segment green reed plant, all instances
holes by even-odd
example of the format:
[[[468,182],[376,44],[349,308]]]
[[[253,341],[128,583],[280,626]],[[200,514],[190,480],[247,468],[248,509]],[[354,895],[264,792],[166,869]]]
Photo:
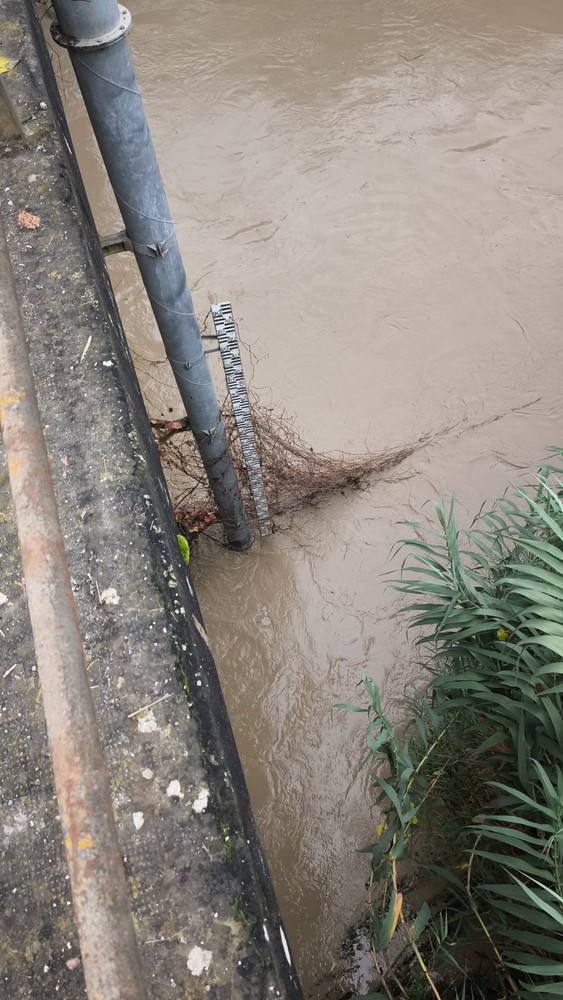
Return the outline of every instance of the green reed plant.
[[[368,707],[341,706],[368,714],[366,766],[370,768],[381,821],[370,846],[369,914],[373,955],[380,975],[377,997],[411,996],[407,980],[412,976],[412,964],[392,961],[393,942],[407,951],[415,965],[418,997],[421,978],[428,997],[510,997],[534,1000],[563,997],[563,452],[554,449],[552,462],[539,471],[535,487],[505,497],[479,515],[468,532],[457,529],[453,505],[436,504],[437,527],[430,530],[408,521],[411,537],[400,545],[404,560],[396,587],[411,599],[405,612],[417,632],[416,644],[424,653],[427,686],[407,701],[409,721],[398,729],[384,714],[377,685],[365,678]],[[404,870],[431,877],[434,895],[414,910],[401,890]]]

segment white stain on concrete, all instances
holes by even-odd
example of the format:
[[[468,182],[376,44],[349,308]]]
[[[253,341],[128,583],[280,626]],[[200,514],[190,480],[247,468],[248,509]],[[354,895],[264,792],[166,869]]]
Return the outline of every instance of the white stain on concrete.
[[[109,587],[100,592],[100,600],[102,604],[109,605],[119,605],[121,600],[115,588]]]
[[[194,946],[190,952],[187,961],[187,965],[190,972],[195,976],[200,976],[203,972],[208,970],[210,966],[212,958],[212,952],[201,948],[200,946]]]
[[[170,797],[177,797],[180,799],[184,799],[184,794],[181,790],[180,782],[176,779],[171,780],[167,788],[167,795]]]
[[[138,719],[137,727],[140,732],[147,733],[152,732],[158,729],[158,725],[156,719],[152,710],[147,710]]]
[[[144,816],[143,812],[133,812],[133,822],[136,830],[140,830],[144,823]]]
[[[204,812],[208,805],[209,797],[209,791],[204,785],[200,790],[198,796],[194,801],[192,807],[196,813],[200,813]]]
[[[26,812],[21,807],[15,806],[6,814],[6,819],[2,826],[3,833],[4,837],[8,839],[12,837],[20,837],[27,829],[29,825],[29,818]],[[12,800],[8,800],[10,804]]]

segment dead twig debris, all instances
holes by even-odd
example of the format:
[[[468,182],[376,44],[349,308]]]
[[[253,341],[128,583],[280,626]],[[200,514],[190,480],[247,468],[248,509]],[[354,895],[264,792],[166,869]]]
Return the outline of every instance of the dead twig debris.
[[[127,718],[131,719],[155,706],[156,705],[169,698],[172,697],[172,691],[160,697],[154,701],[136,710],[128,715]]]
[[[251,406],[258,452],[260,457],[266,494],[271,514],[280,517],[318,503],[322,497],[349,488],[360,489],[370,476],[384,473],[406,460],[420,447],[421,441],[381,452],[361,455],[347,455],[340,453],[317,453],[301,439],[290,416],[260,403],[254,398]],[[163,420],[151,420],[158,449],[173,497],[177,521],[187,535],[194,536],[217,522],[217,513],[193,437],[182,421]],[[223,418],[246,509],[252,514],[254,507],[245,470],[245,465],[231,405],[227,399],[223,407]]]

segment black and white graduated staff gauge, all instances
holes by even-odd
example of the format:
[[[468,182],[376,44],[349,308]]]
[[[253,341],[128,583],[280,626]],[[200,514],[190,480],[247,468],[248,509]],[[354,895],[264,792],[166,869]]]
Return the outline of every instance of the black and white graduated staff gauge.
[[[272,527],[265,491],[261,466],[258,453],[248,393],[244,375],[237,332],[230,302],[211,305],[211,310],[225,374],[227,387],[232,405],[249,483],[258,521],[261,537],[271,533]]]

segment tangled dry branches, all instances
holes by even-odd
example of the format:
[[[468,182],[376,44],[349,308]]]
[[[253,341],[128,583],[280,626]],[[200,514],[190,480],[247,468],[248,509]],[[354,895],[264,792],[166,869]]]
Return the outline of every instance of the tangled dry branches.
[[[279,517],[316,503],[324,496],[348,487],[359,488],[370,476],[391,470],[413,454],[419,443],[377,453],[353,456],[337,453],[316,453],[301,439],[290,417],[258,402],[255,398],[251,407],[267,498],[271,514]],[[192,435],[181,421],[171,422],[152,420],[153,428],[173,498],[178,522],[186,534],[194,535],[217,521],[217,513]],[[246,509],[252,517],[254,509],[232,408],[227,401],[222,411]]]

